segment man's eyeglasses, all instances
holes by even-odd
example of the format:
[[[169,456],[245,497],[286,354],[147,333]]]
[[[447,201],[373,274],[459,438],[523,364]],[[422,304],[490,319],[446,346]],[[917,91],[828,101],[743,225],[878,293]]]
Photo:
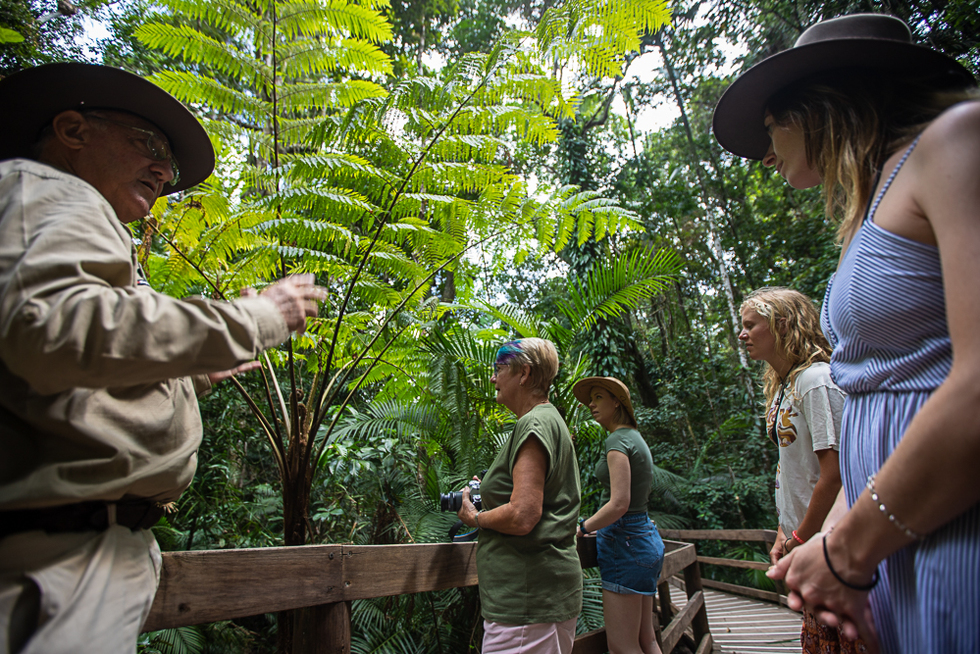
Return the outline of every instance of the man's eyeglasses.
[[[157,161],[169,160],[169,164],[174,177],[169,182],[172,187],[177,184],[180,178],[179,168],[176,160],[163,138],[155,132],[128,124],[96,113],[87,113],[86,116],[94,118],[120,126],[139,133],[146,137],[145,146],[151,158]]]

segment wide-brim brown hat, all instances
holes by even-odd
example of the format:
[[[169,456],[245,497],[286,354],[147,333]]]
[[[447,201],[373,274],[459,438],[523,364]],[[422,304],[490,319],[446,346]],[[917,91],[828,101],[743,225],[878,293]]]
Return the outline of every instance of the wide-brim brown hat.
[[[625,408],[635,428],[637,424],[629,390],[623,382],[613,377],[601,377],[597,376],[584,378],[575,383],[572,389],[573,395],[584,405],[588,406],[591,402],[591,388],[598,386],[610,392],[621,404]]]
[[[906,23],[896,17],[880,14],[854,14],[820,22],[805,30],[791,48],[767,58],[738,77],[723,94],[714,111],[713,130],[718,141],[726,150],[745,158],[759,160],[764,158],[769,148],[770,138],[764,125],[765,111],[771,97],[786,86],[814,75],[836,69],[861,68],[885,71],[919,79],[938,88],[952,88],[976,85],[976,81],[966,68],[950,57],[928,47],[913,44],[911,33]]]
[[[32,149],[41,131],[62,111],[100,108],[129,112],[154,124],[166,135],[180,170],[180,179],[176,185],[165,184],[163,194],[170,194],[193,186],[205,180],[213,172],[215,161],[214,151],[204,127],[181,102],[153,83],[137,75],[113,67],[72,62],[63,62],[38,66],[10,75],[0,81],[0,160],[18,157],[32,157]]]

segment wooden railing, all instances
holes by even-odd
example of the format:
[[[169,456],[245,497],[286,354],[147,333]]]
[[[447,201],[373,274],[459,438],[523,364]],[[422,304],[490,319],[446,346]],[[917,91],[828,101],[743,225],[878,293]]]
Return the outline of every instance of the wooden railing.
[[[304,607],[302,622],[294,626],[294,654],[350,654],[352,600],[434,591],[477,585],[476,543],[431,544],[366,546],[332,545],[165,553],[160,585],[144,630],[148,631],[225,620]],[[708,626],[698,562],[694,544],[668,543],[661,580],[683,572],[688,600],[674,614],[669,599],[661,601],[661,622],[667,625],[658,633],[664,653],[669,654],[690,626],[698,654],[711,652],[712,641]],[[606,651],[605,631],[600,630],[576,637],[574,654],[598,654]],[[579,553],[584,568],[596,565],[593,539],[581,539]],[[668,584],[660,584],[661,593]]]
[[[764,542],[767,553],[775,542],[777,532],[773,530],[754,529],[746,530],[678,530],[660,529],[662,538],[686,542],[702,540],[711,540],[749,542]],[[704,578],[701,582],[703,587],[712,588],[726,592],[733,593],[786,605],[786,594],[770,591]],[[770,563],[704,556],[699,555],[696,560],[701,564],[741,569],[767,570]],[[781,584],[777,584],[777,588],[783,589]]]

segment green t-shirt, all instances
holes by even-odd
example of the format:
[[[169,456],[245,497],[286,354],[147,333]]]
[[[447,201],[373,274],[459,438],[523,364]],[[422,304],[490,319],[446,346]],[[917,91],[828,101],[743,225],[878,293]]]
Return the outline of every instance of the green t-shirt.
[[[483,618],[489,621],[515,625],[562,622],[575,617],[580,613],[582,600],[582,571],[576,548],[576,530],[581,498],[579,473],[576,454],[566,425],[555,407],[549,403],[536,406],[518,420],[513,432],[501,448],[481,482],[482,509],[489,510],[509,502],[513,488],[513,469],[519,448],[530,437],[536,437],[548,452],[542,515],[537,525],[525,536],[508,535],[489,529],[480,529],[477,562]]]
[[[613,432],[605,439],[605,453],[614,450],[625,454],[629,457],[631,483],[629,512],[646,511],[652,486],[653,470],[653,461],[650,449],[638,431],[632,428],[622,428]],[[611,496],[611,484],[608,467],[607,459],[604,455],[596,465],[595,474],[602,486],[600,506],[607,503]]]

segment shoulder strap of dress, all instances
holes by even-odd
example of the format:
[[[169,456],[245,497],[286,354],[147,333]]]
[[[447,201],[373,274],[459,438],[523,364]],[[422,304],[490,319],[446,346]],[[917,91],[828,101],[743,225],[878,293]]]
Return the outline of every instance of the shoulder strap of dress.
[[[875,198],[873,203],[870,207],[866,214],[865,221],[873,221],[873,216],[885,193],[917,144],[921,134],[913,140],[891,173]],[[876,177],[874,185],[876,185],[880,175],[880,170]]]

